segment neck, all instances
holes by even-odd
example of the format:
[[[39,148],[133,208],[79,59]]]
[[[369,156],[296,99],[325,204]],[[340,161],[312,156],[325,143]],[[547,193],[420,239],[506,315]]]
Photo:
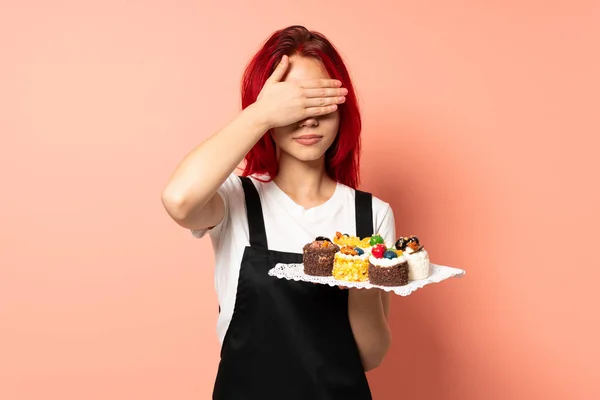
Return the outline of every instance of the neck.
[[[324,157],[314,161],[301,161],[289,156],[281,153],[279,161],[279,171],[277,175],[273,180],[278,187],[297,203],[307,208],[317,206],[325,202],[332,196],[335,191],[337,183],[328,176],[325,170],[325,162]]]

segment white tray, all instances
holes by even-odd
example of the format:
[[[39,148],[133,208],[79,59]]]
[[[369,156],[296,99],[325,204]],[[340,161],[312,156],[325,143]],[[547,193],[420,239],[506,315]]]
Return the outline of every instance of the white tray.
[[[368,289],[371,288],[377,288],[403,296],[407,296],[416,290],[432,283],[438,283],[452,277],[460,277],[465,275],[466,271],[451,267],[431,264],[431,274],[427,279],[419,280],[409,281],[407,285],[391,287],[387,286],[374,285],[368,282],[349,282],[337,280],[331,276],[327,277],[310,276],[305,274],[303,268],[303,264],[282,264],[280,263],[270,270],[268,274],[277,278],[284,279],[322,284],[326,284],[332,286],[339,286]]]

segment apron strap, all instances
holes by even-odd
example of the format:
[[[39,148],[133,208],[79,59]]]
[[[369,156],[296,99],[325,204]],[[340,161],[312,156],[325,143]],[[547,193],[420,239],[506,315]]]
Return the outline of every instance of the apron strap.
[[[250,246],[268,249],[268,245],[261,203],[259,194],[255,186],[249,177],[239,176],[243,187],[245,197],[247,217],[248,221]]]
[[[268,249],[268,245],[261,203],[259,193],[249,177],[240,176],[244,192],[249,230],[249,239],[251,247],[259,247]],[[372,200],[372,194],[355,189],[356,234],[356,236],[362,238],[369,237],[374,234],[373,223]]]
[[[356,237],[363,238],[369,237],[374,234],[373,222],[372,199],[372,194],[358,190],[355,190],[355,202],[356,224]]]

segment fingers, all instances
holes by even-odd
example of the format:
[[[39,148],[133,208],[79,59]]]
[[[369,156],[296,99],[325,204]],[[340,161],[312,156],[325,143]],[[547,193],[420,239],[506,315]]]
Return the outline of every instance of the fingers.
[[[344,96],[348,94],[348,90],[345,88],[314,88],[310,89],[304,89],[304,95],[309,98],[326,97],[340,96]]]
[[[337,110],[338,108],[337,104],[332,104],[334,105],[330,105],[322,107],[314,107],[306,108],[305,110],[305,114],[304,118],[306,118],[320,116],[329,114]]]
[[[268,77],[267,82],[278,82],[282,80],[286,73],[289,66],[289,57],[286,55],[284,55],[281,60],[275,68],[273,72],[269,78]]]
[[[305,100],[304,105],[306,108],[317,107],[322,107],[344,103],[346,99],[344,96],[336,96],[334,97],[327,97],[309,98]]]
[[[338,80],[334,79],[315,79],[313,80],[307,80],[299,82],[301,87],[306,89],[319,88],[339,88],[342,86],[342,82]]]
[[[344,103],[346,99],[345,95],[348,94],[348,90],[344,88],[316,88],[314,89],[304,89],[304,94],[306,98],[304,102],[305,107],[309,108],[314,107],[323,107],[327,106],[340,104]]]

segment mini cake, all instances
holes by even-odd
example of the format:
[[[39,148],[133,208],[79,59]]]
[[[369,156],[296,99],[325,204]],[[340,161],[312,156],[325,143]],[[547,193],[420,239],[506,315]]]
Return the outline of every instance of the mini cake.
[[[343,246],[338,253],[335,254],[332,274],[335,279],[351,282],[362,282],[368,280],[369,256],[369,252],[359,247]]]
[[[349,246],[353,248],[366,248],[370,246],[370,237],[362,239],[356,236],[351,236],[347,234],[343,234],[337,231],[334,237],[333,242],[339,246],[343,247],[344,246]]]
[[[429,278],[431,266],[428,253],[425,249],[423,245],[421,245],[417,236],[411,235],[412,236],[399,238],[395,245],[396,249],[403,251],[409,266],[409,280],[419,280]]]
[[[339,246],[331,242],[328,238],[322,237],[317,237],[313,242],[306,244],[303,248],[303,264],[305,274],[315,276],[331,276],[333,267],[334,257],[336,253],[340,250]]]
[[[376,244],[371,250],[371,255],[368,260],[369,264],[368,268],[369,282],[375,285],[386,286],[402,286],[408,284],[409,274],[409,269],[407,261],[402,253],[393,249],[388,249],[386,245],[382,244]]]

